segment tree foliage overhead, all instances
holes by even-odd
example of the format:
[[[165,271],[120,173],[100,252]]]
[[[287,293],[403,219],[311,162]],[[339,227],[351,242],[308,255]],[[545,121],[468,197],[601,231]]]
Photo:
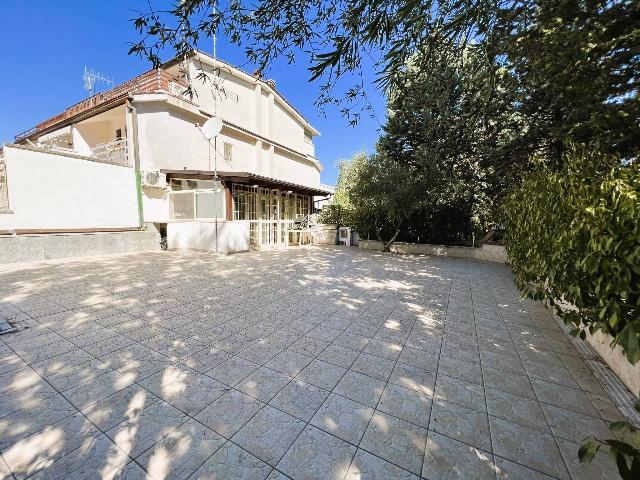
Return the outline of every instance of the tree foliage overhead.
[[[475,88],[484,100],[475,104],[472,113],[483,117],[484,125],[503,137],[493,156],[505,164],[512,162],[524,163],[532,153],[542,153],[554,162],[561,162],[564,142],[568,138],[583,143],[597,138],[605,151],[631,159],[640,146],[637,121],[640,116],[637,73],[640,59],[640,4],[632,0],[348,0],[229,0],[225,1],[183,0],[168,10],[142,12],[134,21],[142,37],[129,51],[147,58],[155,65],[159,65],[167,51],[180,56],[190,51],[204,38],[216,31],[244,48],[248,59],[262,69],[267,68],[275,59],[283,57],[293,63],[300,54],[310,60],[310,79],[322,81],[317,104],[347,103],[343,110],[348,113],[360,96],[366,100],[366,90],[360,76],[363,65],[373,63],[380,84],[387,93],[400,84],[409,64],[426,73],[434,74],[432,55],[444,48],[462,54],[471,43],[491,66],[475,79]],[[333,97],[332,88],[341,76],[352,76],[354,86],[343,96]],[[510,117],[494,118],[506,105],[514,111]]]

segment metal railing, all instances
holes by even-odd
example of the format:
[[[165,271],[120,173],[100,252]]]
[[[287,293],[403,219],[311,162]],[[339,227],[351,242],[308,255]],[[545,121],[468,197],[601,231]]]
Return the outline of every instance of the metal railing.
[[[92,149],[91,156],[105,162],[128,166],[129,162],[127,152],[127,144],[126,139],[119,139],[117,140],[96,145]]]
[[[299,245],[311,243],[311,235],[312,231],[309,224],[308,216],[301,221],[297,220],[248,220],[250,229],[250,243],[251,247],[259,249],[272,248],[286,248],[290,245]]]
[[[19,134],[15,138],[17,143],[47,128],[104,104],[113,100],[125,98],[130,95],[138,93],[152,93],[162,91],[170,93],[169,81],[182,86],[186,89],[186,84],[180,79],[161,69],[153,69],[129,80],[107,91],[98,93],[73,105],[60,113]]]

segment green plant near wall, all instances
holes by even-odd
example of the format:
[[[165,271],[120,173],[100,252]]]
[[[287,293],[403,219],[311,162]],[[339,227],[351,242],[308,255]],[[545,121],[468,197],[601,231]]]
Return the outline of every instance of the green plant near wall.
[[[580,461],[584,463],[589,463],[593,461],[599,451],[603,448],[608,449],[616,462],[620,476],[624,480],[637,480],[640,476],[640,430],[626,421],[618,421],[610,423],[609,427],[612,432],[616,433],[618,438],[598,439],[593,437],[587,440],[579,449],[578,454]],[[635,404],[636,411],[640,412],[640,404]],[[624,441],[619,439],[624,437]]]
[[[526,176],[520,186],[510,193],[503,205],[506,247],[518,287],[527,297],[550,302],[564,322],[573,326],[572,334],[585,338],[587,330],[591,333],[601,330],[613,338],[611,346],[619,345],[630,362],[636,364],[640,358],[640,164],[622,165],[616,157],[600,154],[595,148],[571,147],[565,155],[563,166],[555,172],[542,167]]]

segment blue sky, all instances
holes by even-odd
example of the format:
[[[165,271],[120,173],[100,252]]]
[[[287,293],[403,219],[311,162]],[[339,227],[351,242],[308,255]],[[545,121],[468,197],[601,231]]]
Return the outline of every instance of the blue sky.
[[[107,2],[72,0],[17,2],[13,0],[0,0],[0,11],[2,15],[2,29],[0,46],[0,142],[11,142],[16,134],[57,113],[88,95],[83,88],[82,76],[84,65],[114,78],[117,84],[149,69],[150,65],[145,60],[127,55],[130,43],[139,39],[130,19],[136,16],[136,10],[147,10],[147,0],[111,0]],[[384,100],[382,95],[372,87],[367,92],[377,114],[377,120],[364,116],[356,127],[350,127],[337,108],[329,108],[324,117],[313,104],[320,89],[318,83],[308,83],[307,59],[300,55],[296,65],[287,65],[285,61],[275,63],[265,75],[275,80],[279,91],[323,134],[316,139],[316,154],[326,169],[322,173],[322,182],[330,184],[335,183],[337,162],[364,148],[371,151],[379,134],[380,123],[384,121]],[[251,71],[241,48],[234,47],[222,37],[218,39],[218,57]],[[150,0],[155,9],[168,4],[163,0]],[[212,45],[208,42],[199,46],[204,50],[210,50]]]

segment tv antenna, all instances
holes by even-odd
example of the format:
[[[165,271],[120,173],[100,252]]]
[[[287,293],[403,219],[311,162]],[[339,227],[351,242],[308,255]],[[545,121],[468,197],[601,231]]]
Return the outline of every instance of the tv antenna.
[[[95,88],[96,82],[101,82],[108,86],[113,86],[114,84],[113,79],[87,68],[85,64],[84,69],[83,79],[84,83],[84,87],[92,96],[95,92]]]

